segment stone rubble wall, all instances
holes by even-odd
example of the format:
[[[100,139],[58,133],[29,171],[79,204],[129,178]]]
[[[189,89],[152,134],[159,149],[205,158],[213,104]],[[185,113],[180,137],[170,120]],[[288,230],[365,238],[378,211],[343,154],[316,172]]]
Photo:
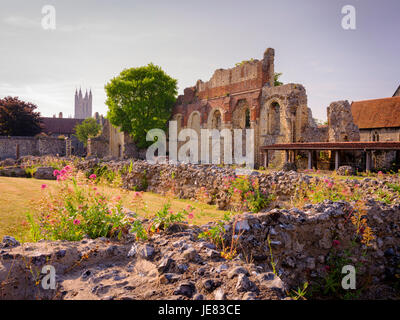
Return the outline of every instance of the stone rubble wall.
[[[279,276],[287,286],[294,288],[303,284],[323,277],[328,260],[334,250],[334,240],[339,241],[339,250],[350,249],[349,243],[356,236],[355,228],[349,219],[352,212],[356,209],[355,204],[342,201],[335,202],[327,201],[317,204],[306,204],[303,208],[279,209],[267,208],[261,213],[246,213],[234,216],[225,226],[225,241],[228,246],[232,244],[232,238],[236,241],[236,245],[241,261],[250,262],[265,272],[271,270],[271,254]],[[88,171],[98,166],[105,165],[115,171],[130,166],[130,172],[122,176],[125,188],[150,191],[162,194],[172,192],[180,198],[194,199],[201,187],[210,194],[210,201],[225,209],[229,208],[229,195],[221,188],[225,177],[235,176],[235,170],[216,166],[150,164],[144,161],[118,161],[102,162],[98,159],[89,159],[78,164],[78,169]],[[369,281],[374,286],[385,286],[387,282],[395,281],[395,275],[400,273],[400,202],[395,199],[390,206],[372,199],[377,189],[388,190],[385,183],[391,181],[392,177],[383,177],[378,180],[366,178],[362,180],[345,180],[346,185],[359,187],[372,197],[365,203],[364,216],[375,237],[369,248],[359,245],[354,247],[356,259],[353,264],[362,263],[357,275],[359,281]],[[313,179],[320,179],[291,171],[268,174],[253,173],[259,180],[261,191],[274,192],[278,201],[287,201],[293,196],[298,185],[302,183],[308,184]],[[202,230],[207,230],[215,225],[211,223],[201,227]],[[371,294],[379,298],[380,291]],[[218,250],[209,254],[218,256]]]
[[[340,244],[340,250],[349,249],[351,241],[356,235],[355,228],[349,219],[350,212],[355,209],[351,204],[344,202],[336,202],[326,201],[315,205],[308,205],[302,210],[295,208],[289,210],[275,209],[268,212],[255,214],[245,214],[236,217],[236,225],[232,221],[227,227],[226,242],[230,242],[233,236],[238,237],[238,246],[244,255],[253,260],[271,265],[271,252],[280,276],[289,286],[300,286],[305,282],[324,276],[327,260],[333,249],[333,240],[338,240]],[[367,250],[364,258],[361,253],[366,247],[356,247],[355,256],[361,258],[353,263],[362,262],[359,272],[360,279],[370,277],[374,284],[382,283],[387,280],[393,280],[395,272],[399,272],[400,254],[400,240],[399,236],[400,226],[400,204],[390,205],[371,201],[367,203],[365,216],[377,239],[371,240],[371,245]],[[271,251],[268,244],[268,235],[270,239]]]
[[[348,202],[326,202],[309,206],[305,209],[277,210],[256,214],[244,213],[225,225],[227,232],[225,236],[226,244],[231,245],[233,236],[237,241],[238,255],[232,260],[225,260],[216,246],[198,238],[200,232],[208,229],[212,224],[200,227],[181,225],[176,225],[143,243],[136,242],[129,236],[119,241],[102,238],[95,240],[86,239],[79,242],[57,241],[20,244],[10,237],[5,237],[0,248],[0,299],[192,299],[196,300],[209,299],[223,300],[228,299],[283,299],[290,289],[295,289],[324,276],[327,260],[332,252],[334,239],[339,241],[340,250],[349,249],[348,244],[355,233],[354,228],[347,218],[352,207]],[[367,204],[366,217],[376,236],[363,256],[361,247],[356,249],[354,265],[361,262],[362,266],[356,275],[358,284],[370,281],[361,298],[380,299],[396,296],[393,288],[399,269],[400,257],[399,253],[400,205],[389,206],[372,201]],[[57,290],[43,290],[40,285],[42,266],[51,264],[56,270]],[[271,254],[276,265],[277,276],[272,273]],[[269,235],[271,251],[268,244]],[[34,284],[39,280],[39,285]]]
[[[33,137],[0,137],[0,160],[10,158],[16,158],[16,153],[17,145],[19,145],[19,155],[21,156],[34,155],[32,156],[54,155],[58,155],[62,156],[65,155],[65,140],[54,137],[43,137],[39,138]]]
[[[359,129],[357,125],[355,125],[349,102],[347,101],[342,101],[332,102],[327,109],[328,123],[329,130],[328,133],[329,137],[329,142],[357,141],[360,141],[360,133]]]

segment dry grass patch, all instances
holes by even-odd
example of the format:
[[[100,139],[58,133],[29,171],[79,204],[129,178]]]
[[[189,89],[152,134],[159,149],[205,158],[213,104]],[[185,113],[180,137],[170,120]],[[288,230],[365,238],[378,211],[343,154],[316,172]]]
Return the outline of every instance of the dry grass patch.
[[[40,188],[42,184],[46,184],[50,188],[58,182],[54,181],[46,181],[33,179],[15,178],[0,177],[0,239],[5,235],[10,235],[16,237],[19,241],[26,242],[31,241],[29,231],[29,227],[26,222],[26,213],[32,210],[33,202],[41,197],[44,191]],[[167,203],[170,202],[172,211],[180,211],[190,205],[195,208],[193,223],[199,225],[212,221],[216,221],[223,218],[225,212],[215,208],[217,207],[194,201],[172,198],[149,192],[143,193],[143,200],[147,206],[146,213],[140,210],[136,213],[149,217],[151,217]],[[103,186],[97,187],[106,194],[115,196],[120,195],[123,201],[123,205],[133,211],[137,211],[135,205],[131,202],[134,197],[134,192]]]

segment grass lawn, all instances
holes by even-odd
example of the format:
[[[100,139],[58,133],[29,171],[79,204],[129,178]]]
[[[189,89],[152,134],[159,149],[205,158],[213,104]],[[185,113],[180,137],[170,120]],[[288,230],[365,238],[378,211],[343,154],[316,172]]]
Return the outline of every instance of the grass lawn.
[[[29,227],[26,223],[26,213],[32,210],[33,201],[38,199],[42,194],[41,185],[46,184],[50,187],[58,182],[52,181],[46,181],[34,179],[14,178],[0,177],[0,241],[4,235],[14,236],[18,240],[24,242],[31,241],[29,231]],[[143,194],[143,199],[147,206],[147,214],[142,212],[137,213],[150,217],[154,215],[156,211],[160,210],[170,200],[172,210],[177,211],[185,208],[189,204],[195,207],[193,223],[199,225],[218,220],[223,217],[225,211],[217,210],[215,206],[205,204],[194,201],[178,199],[173,198],[169,199],[163,196],[156,194],[147,192]],[[128,191],[122,192],[121,190],[108,187],[98,187],[107,194],[117,195],[121,195],[124,206],[134,211],[136,208],[131,202],[133,195],[133,191]]]

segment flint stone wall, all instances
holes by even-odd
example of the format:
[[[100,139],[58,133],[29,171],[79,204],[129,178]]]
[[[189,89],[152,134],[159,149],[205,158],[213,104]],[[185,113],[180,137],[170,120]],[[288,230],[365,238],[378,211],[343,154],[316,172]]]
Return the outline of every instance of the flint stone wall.
[[[328,123],[329,129],[328,133],[329,137],[329,142],[357,141],[360,141],[360,133],[359,129],[357,125],[355,125],[351,110],[351,106],[347,100],[343,101],[332,102],[327,109]]]
[[[119,171],[123,168],[130,168],[130,173],[122,174],[123,187],[130,190],[149,191],[160,194],[172,193],[180,198],[187,199],[196,199],[200,192],[207,191],[210,204],[217,204],[220,209],[230,209],[230,196],[223,186],[227,177],[236,177],[237,170],[227,167],[221,167],[213,165],[177,164],[178,165],[164,164],[151,164],[145,161],[137,160],[132,162],[128,161],[116,161],[102,162],[98,159],[91,159],[80,163],[76,166],[80,170],[88,172],[98,165],[105,165],[111,170]],[[280,202],[290,200],[295,193],[296,189],[302,184],[308,185],[313,178],[316,183],[325,179],[291,171],[287,172],[279,171],[266,174],[254,171],[251,174],[252,179],[257,177],[261,192],[272,193],[276,196],[276,201]],[[393,177],[387,176],[378,181],[366,178],[362,180],[349,179],[344,182],[351,188],[358,187],[369,191],[371,199],[373,198],[376,190],[381,189],[387,192],[393,192],[386,184],[387,182],[392,183],[399,183],[396,181],[392,181]],[[391,201],[395,203],[400,202],[399,198]]]
[[[52,137],[43,137],[39,138],[31,137],[8,137],[0,136],[0,159],[12,158],[16,159],[17,147],[18,144],[19,148],[19,157],[31,155],[35,156],[52,155],[58,155],[62,156],[65,155],[65,140]]]
[[[288,210],[281,210],[275,209],[265,213],[251,214],[244,214],[237,217],[238,222],[233,222],[225,226],[228,231],[225,237],[227,244],[231,242],[232,236],[238,237],[238,248],[248,258],[271,265],[271,252],[280,277],[290,286],[300,286],[305,282],[324,276],[327,259],[334,249],[333,240],[339,240],[338,250],[349,249],[349,245],[356,234],[354,226],[348,218],[349,214],[353,209],[352,205],[346,202],[334,202],[326,201],[316,205],[308,205],[303,211],[296,208]],[[370,200],[367,204],[365,216],[376,237],[366,251],[366,256],[361,255],[366,247],[362,246],[356,247],[354,256],[360,259],[353,261],[354,265],[362,263],[357,275],[361,280],[369,276],[374,284],[394,279],[398,271],[400,240],[399,236],[400,226],[400,205],[388,205]],[[271,251],[268,245],[268,235],[270,239]]]

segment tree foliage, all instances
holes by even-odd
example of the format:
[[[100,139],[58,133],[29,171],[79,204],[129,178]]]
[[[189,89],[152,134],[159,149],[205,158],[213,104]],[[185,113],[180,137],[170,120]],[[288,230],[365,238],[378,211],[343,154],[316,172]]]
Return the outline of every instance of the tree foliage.
[[[101,125],[93,118],[87,118],[80,124],[76,125],[75,129],[75,134],[74,134],[78,139],[79,141],[83,142],[85,146],[87,146],[87,142],[89,138],[93,138],[99,135],[101,131]]]
[[[41,121],[39,112],[34,111],[38,108],[35,104],[19,100],[18,97],[10,97],[10,96],[0,100],[0,135],[5,136],[34,136],[42,131]]]
[[[177,90],[177,81],[169,76],[159,67],[151,63],[142,67],[127,69],[121,72],[120,75],[112,79],[105,87],[107,95],[107,99],[106,103],[109,108],[107,117],[113,126],[119,126],[124,133],[128,133],[133,139],[139,148],[146,148],[151,142],[146,142],[146,135],[148,131],[155,128],[164,129],[168,120],[170,119],[172,108],[176,100]]]
[[[283,85],[283,83],[279,81],[279,79],[282,75],[282,73],[275,73],[274,76],[274,86],[279,86]]]

